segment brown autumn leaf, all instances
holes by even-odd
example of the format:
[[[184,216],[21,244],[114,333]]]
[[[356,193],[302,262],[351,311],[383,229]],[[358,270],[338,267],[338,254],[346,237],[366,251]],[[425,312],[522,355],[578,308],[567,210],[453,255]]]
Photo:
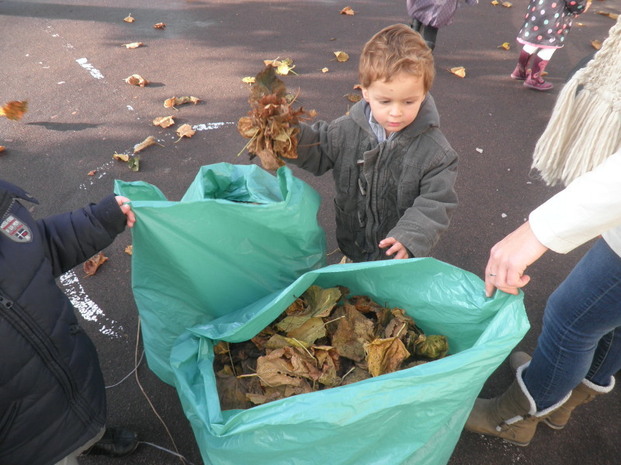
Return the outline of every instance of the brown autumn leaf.
[[[349,6],[345,6],[340,12],[340,14],[345,15],[354,15],[355,13],[353,9]]]
[[[138,74],[133,74],[125,79],[125,82],[131,85],[142,87],[148,86],[149,82],[150,81],[148,81],[140,75]]]
[[[144,43],[142,42],[135,42],[131,43],[127,43],[122,45],[128,49],[135,49],[144,46]]]
[[[126,17],[125,17],[123,21],[128,23],[132,23],[135,22],[135,18],[133,17],[132,17],[131,13]]]
[[[371,342],[374,338],[374,326],[372,321],[361,313],[351,304],[345,304],[343,309],[344,317],[340,319],[336,322],[337,326],[336,330],[332,335],[332,344],[340,356],[348,358],[357,362],[362,362],[365,358],[364,344]]]
[[[309,118],[310,113],[304,111],[301,107],[297,109],[292,108],[295,98],[291,99],[287,98],[287,90],[284,84],[276,75],[276,70],[272,65],[268,65],[255,77],[255,81],[250,88],[250,96],[248,101],[251,108],[247,116],[238,119],[238,131],[244,137],[250,139],[242,151],[247,148],[251,158],[258,156],[264,169],[275,170],[285,164],[284,159],[289,158],[297,158],[297,136],[299,132],[298,124],[303,119]]]
[[[164,107],[169,108],[174,108],[177,106],[185,104],[190,103],[196,104],[202,101],[202,100],[196,97],[190,96],[185,96],[181,97],[172,97],[164,101]]]
[[[109,259],[101,252],[98,253],[86,261],[83,265],[83,269],[87,276],[92,276],[96,273],[100,266]]]
[[[87,175],[90,176],[94,176],[97,172],[97,170],[92,170],[88,172]]]
[[[359,94],[349,93],[344,95],[344,97],[348,100],[353,103],[355,103],[361,100],[362,98],[362,96]]]
[[[401,339],[394,337],[389,338],[376,339],[364,345],[369,373],[374,377],[380,375],[397,371],[402,362],[407,359],[410,355]]]
[[[166,24],[162,22],[160,22],[153,25],[153,28],[158,29],[164,29],[166,28]]]
[[[599,40],[594,40],[590,42],[592,46],[595,50],[600,50],[602,46],[602,42]]]
[[[179,142],[183,137],[191,138],[196,132],[192,127],[192,126],[186,123],[179,127],[176,131],[176,132],[179,137],[179,139],[175,142]]]
[[[0,146],[0,153],[5,152],[6,148],[5,146]]]
[[[507,1],[503,1],[501,5],[506,8],[510,8],[512,7],[512,3]]]
[[[154,145],[158,145],[162,146],[157,141],[154,136],[148,136],[147,138],[140,143],[135,145],[133,151],[134,154],[138,153],[150,146]]]
[[[4,116],[11,120],[20,120],[27,111],[28,105],[28,101],[10,101],[0,108],[0,116]]]
[[[133,245],[128,245],[124,250],[125,253],[129,255],[133,255]]]
[[[175,122],[173,116],[166,116],[162,117],[156,117],[152,122],[153,126],[158,126],[163,128],[167,128],[175,124]]]
[[[597,13],[595,14],[606,16],[614,20],[617,20],[619,15],[616,13],[608,12],[599,10],[595,12]]]

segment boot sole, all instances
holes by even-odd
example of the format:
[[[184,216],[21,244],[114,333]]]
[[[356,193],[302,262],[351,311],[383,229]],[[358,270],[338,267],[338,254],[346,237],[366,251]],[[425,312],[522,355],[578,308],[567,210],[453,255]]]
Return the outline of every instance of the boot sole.
[[[525,81],[524,84],[525,87],[535,90],[540,91],[548,91],[554,88],[553,87],[553,86],[543,88],[535,85],[529,84]]]

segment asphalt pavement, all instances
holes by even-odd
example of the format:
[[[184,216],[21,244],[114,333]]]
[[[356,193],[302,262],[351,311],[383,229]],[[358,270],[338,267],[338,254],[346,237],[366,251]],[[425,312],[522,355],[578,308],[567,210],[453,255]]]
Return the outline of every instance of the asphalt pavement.
[[[352,103],[345,97],[357,82],[357,60],[363,44],[374,33],[388,24],[408,21],[404,1],[168,0],[0,0],[0,105],[11,100],[27,100],[30,108],[21,121],[0,120],[0,176],[25,188],[41,201],[32,211],[36,218],[80,207],[111,193],[114,179],[146,181],[159,187],[170,200],[179,200],[202,165],[220,162],[251,164],[246,153],[239,154],[246,142],[237,132],[236,121],[248,112],[248,85],[241,80],[262,70],[263,60],[292,57],[296,73],[282,78],[290,89],[299,89],[299,101],[306,109],[315,109],[320,119],[331,120],[345,113]],[[477,6],[459,8],[453,24],[439,30],[436,52],[437,78],[432,92],[440,112],[443,131],[461,157],[457,188],[461,202],[450,227],[434,251],[435,257],[481,276],[490,246],[523,222],[531,210],[554,193],[530,172],[531,152],[549,117],[560,88],[570,70],[593,50],[592,41],[604,39],[615,21],[599,12],[620,13],[618,0],[595,0],[590,11],[581,16],[571,31],[566,46],[556,52],[546,71],[555,89],[547,94],[530,90],[509,78],[519,52],[515,40],[528,0],[497,4],[482,0]],[[138,315],[131,288],[131,259],[124,249],[131,244],[131,234],[125,231],[105,252],[109,259],[95,276],[87,278],[79,267],[63,276],[59,282],[81,313],[84,326],[97,344],[108,388],[110,424],[122,424],[135,429],[144,442],[133,456],[122,459],[86,457],[82,464],[180,464],[173,450],[195,465],[203,463],[191,429],[183,413],[175,389],[159,380],[142,360],[135,374],[133,370],[142,350],[137,340]],[[541,427],[531,445],[522,449],[499,440],[463,432],[449,465],[514,464],[613,465],[621,463],[621,391],[617,390],[579,409],[563,431]],[[534,349],[546,298],[583,254],[587,245],[565,256],[548,253],[531,268],[532,281],[525,290],[525,302],[532,328],[517,347],[528,351]],[[332,179],[330,174],[317,178],[294,168],[294,173],[317,189],[324,199],[319,218],[327,234],[329,251],[336,249],[332,205]],[[174,112],[177,122],[191,124],[197,134],[180,140],[174,129],[153,127],[152,119],[170,114],[162,103],[172,96],[196,96],[202,102],[181,106]],[[159,142],[142,153],[140,171],[131,171],[125,163],[113,159],[114,153],[127,153],[151,135]],[[481,395],[492,396],[504,391],[513,377],[506,362],[488,380]],[[135,73],[150,81],[146,87],[133,86],[124,81]],[[351,59],[342,63],[335,60],[334,51],[346,51]],[[464,66],[466,78],[455,76],[449,69]],[[354,15],[339,14],[345,6],[353,7]],[[123,45],[140,41],[144,45],[134,50]],[[336,253],[328,257],[331,264],[341,257]]]

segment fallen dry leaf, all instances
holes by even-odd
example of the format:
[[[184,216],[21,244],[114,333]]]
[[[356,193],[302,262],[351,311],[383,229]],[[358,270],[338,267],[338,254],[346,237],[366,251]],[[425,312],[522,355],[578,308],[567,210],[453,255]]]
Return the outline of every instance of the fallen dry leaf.
[[[135,22],[135,18],[133,17],[132,17],[131,13],[126,17],[125,17],[123,21],[128,23],[132,23]]]
[[[492,0],[490,3],[495,6],[499,5],[501,3],[497,0]]]
[[[191,96],[185,96],[181,97],[174,97],[164,100],[164,107],[169,108],[174,108],[177,106],[182,105],[188,103],[192,103],[196,104],[202,101],[201,99]]]
[[[178,128],[176,132],[179,137],[179,139],[175,142],[179,142],[183,137],[191,138],[196,132],[197,131],[193,130],[191,125],[187,124],[184,124]]]
[[[461,78],[465,78],[466,74],[466,71],[464,67],[452,67],[454,68],[450,68],[450,72],[455,75]]]
[[[125,82],[131,85],[143,87],[147,86],[149,83],[147,80],[138,74],[134,74],[125,79]]]
[[[369,372],[373,377],[388,373],[391,373],[398,370],[402,362],[410,356],[410,354],[401,339],[394,337],[382,339],[376,339],[368,343],[364,344]]]
[[[255,81],[255,77],[251,76],[247,76],[247,77],[242,78],[242,82],[249,84],[253,84]]]
[[[173,116],[166,116],[164,117],[157,117],[153,120],[152,124],[155,126],[159,126],[163,128],[166,128],[171,126],[175,124],[175,120],[174,122]]]
[[[505,42],[499,46],[497,47],[500,48],[501,48],[505,50],[510,50],[510,44],[509,42]]]
[[[276,74],[285,76],[290,73],[297,74],[292,70],[296,67],[293,63],[293,59],[287,58],[280,60],[278,58],[274,60],[264,60],[265,66],[271,66],[275,68]]]
[[[155,145],[162,145],[157,142],[157,141],[154,136],[149,136],[144,140],[140,143],[135,145],[134,148],[134,154],[138,153],[143,150],[150,146]]]
[[[166,28],[166,24],[161,22],[153,25],[153,28],[158,29],[164,29]]]
[[[0,146],[0,153],[5,152],[6,148],[5,146]]]
[[[502,2],[502,6],[506,8],[510,8],[512,7],[512,3],[507,1],[503,1],[505,2]]]
[[[88,172],[87,175],[90,176],[94,176],[97,172],[97,170],[92,170]]]
[[[87,276],[93,276],[101,265],[109,259],[101,251],[99,253],[87,260],[83,265],[83,269]]]
[[[590,42],[592,46],[595,50],[600,50],[602,46],[602,42],[599,40],[594,40]]]
[[[112,157],[115,160],[126,162],[128,162],[130,157],[130,155],[126,154],[120,154],[115,152]]]
[[[341,10],[340,13],[340,14],[347,15],[354,15],[355,13],[353,9],[351,7],[347,6]]]
[[[145,45],[144,44],[143,42],[135,42],[131,43],[123,44],[122,46],[126,47],[128,49],[133,49],[138,48]]]
[[[345,93],[344,97],[351,102],[355,103],[361,100],[362,98],[362,96],[358,94],[350,93],[346,94]]]
[[[333,52],[338,62],[345,62],[349,60],[349,56],[346,52],[342,51],[337,51]]]
[[[615,13],[602,11],[597,11],[596,14],[600,15],[607,16],[614,20],[617,20],[619,15]]]
[[[321,69],[322,73],[326,73],[330,71],[329,70],[327,67],[325,67]]]
[[[128,245],[124,250],[125,253],[129,255],[133,255],[133,245]]]
[[[28,103],[27,101],[10,101],[0,108],[0,116],[4,116],[11,120],[20,120],[27,111]]]

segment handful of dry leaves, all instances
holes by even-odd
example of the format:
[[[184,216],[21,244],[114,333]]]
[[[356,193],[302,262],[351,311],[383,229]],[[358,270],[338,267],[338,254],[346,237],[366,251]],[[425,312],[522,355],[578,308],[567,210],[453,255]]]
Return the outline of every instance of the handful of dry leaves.
[[[294,395],[347,384],[414,366],[444,357],[448,351],[448,342],[444,335],[426,335],[401,308],[384,308],[365,295],[349,296],[349,289],[342,287],[324,289],[312,285],[300,298],[296,299],[278,319],[249,341],[235,344],[221,341],[214,347],[217,384],[222,410],[241,409]]]
[[[283,158],[297,158],[297,136],[299,132],[298,124],[302,119],[315,117],[315,111],[306,112],[303,108],[292,109],[292,105],[295,99],[288,96],[286,86],[276,75],[275,68],[269,64],[265,69],[256,76],[255,81],[252,85],[249,100],[251,108],[247,116],[240,118],[238,122],[238,131],[244,137],[250,139],[244,148],[248,150],[252,158],[258,156],[264,169],[274,170],[285,164]]]

